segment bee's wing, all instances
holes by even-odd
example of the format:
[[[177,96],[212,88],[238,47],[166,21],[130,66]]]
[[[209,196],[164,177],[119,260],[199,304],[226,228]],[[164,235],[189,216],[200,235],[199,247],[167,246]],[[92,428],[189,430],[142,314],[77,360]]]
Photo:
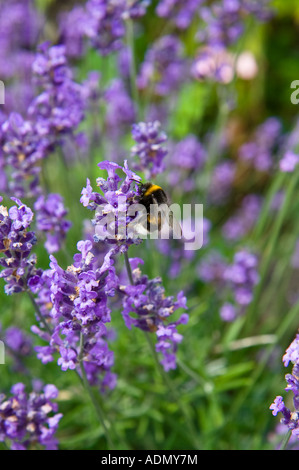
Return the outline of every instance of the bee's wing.
[[[182,229],[180,224],[176,217],[175,217],[171,211],[170,212],[170,226],[171,226],[174,237],[173,238],[177,239],[181,239],[182,237]]]
[[[177,239],[181,239],[182,237],[182,231],[181,226],[179,222],[174,215],[167,204],[163,204],[159,206],[159,210],[161,210],[161,228],[160,228],[162,235],[167,233],[168,230],[168,234],[172,233],[172,238]]]

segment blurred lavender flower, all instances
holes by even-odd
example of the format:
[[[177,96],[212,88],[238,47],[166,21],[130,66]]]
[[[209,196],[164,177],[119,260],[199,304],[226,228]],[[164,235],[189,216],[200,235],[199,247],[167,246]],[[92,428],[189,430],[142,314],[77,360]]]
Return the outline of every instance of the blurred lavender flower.
[[[33,64],[33,70],[36,82],[41,88],[41,92],[33,101],[30,106],[28,111],[30,118],[36,122],[36,128],[40,136],[46,136],[53,145],[60,142],[59,137],[65,134],[73,134],[84,117],[85,107],[85,91],[83,86],[73,81],[71,70],[67,63],[66,50],[64,45],[60,45],[52,46],[48,43],[43,43],[40,47]]]
[[[279,165],[280,171],[285,172],[293,172],[299,161],[299,156],[296,154],[290,151],[289,151],[285,153],[285,154],[281,159],[279,163]]]
[[[199,170],[203,167],[207,157],[207,152],[195,135],[190,134],[178,142],[170,143],[170,148],[166,162],[168,169],[168,180],[172,188],[178,186],[182,188],[185,192],[189,192],[193,190],[195,186],[195,176]]]
[[[138,162],[134,165],[134,169],[145,172],[146,178],[154,177],[163,171],[165,167],[163,161],[168,152],[163,145],[167,140],[167,136],[164,132],[160,130],[160,122],[156,121],[146,123],[142,122],[133,125],[132,132],[133,139],[136,141],[136,145],[132,147],[131,152],[132,156],[138,156]]]
[[[222,228],[222,232],[225,238],[229,240],[239,240],[244,236],[248,234],[253,227],[259,216],[263,199],[262,197],[254,194],[248,194],[243,200],[240,207],[235,214],[230,217],[225,223]]]
[[[64,12],[60,15],[59,20],[59,32],[60,40],[59,42],[65,46],[65,51],[67,56],[71,58],[79,58],[83,56],[86,51],[85,42],[85,34],[86,24],[88,20],[87,13],[83,5],[75,5],[73,9]]]
[[[43,20],[41,13],[36,9],[33,0],[12,0],[9,2],[1,2],[0,7],[0,61],[1,79],[5,81],[5,103],[3,107],[6,115],[15,109],[22,113],[26,111],[29,104],[33,96],[33,88],[31,84],[31,66],[34,59],[34,49],[36,45],[42,24]]]
[[[125,7],[126,9],[123,15],[123,18],[126,19],[129,17],[133,19],[137,19],[145,15],[148,7],[151,3],[152,0],[126,0],[126,4]]]
[[[137,85],[140,90],[146,90],[159,96],[166,96],[177,90],[183,80],[186,80],[186,61],[183,55],[183,44],[175,35],[167,35],[157,40],[147,52],[144,61],[141,65],[137,78]]]
[[[242,307],[248,305],[252,301],[254,286],[259,282],[259,276],[257,270],[258,261],[256,256],[245,250],[241,250],[235,254],[233,263],[226,268],[223,275],[224,279],[233,291],[235,302]]]
[[[235,162],[229,160],[225,160],[214,167],[210,183],[210,187],[208,188],[208,192],[209,198],[212,203],[222,205],[226,201],[230,194],[232,190],[235,177],[236,173],[236,166]]]
[[[287,384],[286,391],[290,391],[294,394],[293,399],[294,411],[292,412],[285,404],[282,396],[277,396],[274,401],[270,406],[273,415],[275,416],[279,413],[282,413],[282,417],[280,421],[283,424],[292,432],[292,436],[299,438],[299,379],[298,381],[299,373],[299,334],[297,334],[295,338],[286,351],[283,357],[284,366],[287,367],[290,362],[293,364],[292,373],[285,376]]]
[[[134,122],[136,113],[134,108],[134,104],[122,80],[120,79],[114,79],[105,90],[103,97],[104,103],[106,104],[105,129],[109,136],[114,140],[118,137],[122,137],[133,123]]]
[[[24,120],[20,114],[16,113],[11,113],[7,120],[2,124],[1,135],[3,155],[3,166],[5,167],[8,181],[8,192],[13,195],[20,198],[36,196],[40,193],[39,178],[40,167],[37,165],[47,154],[49,150],[49,142],[46,137],[39,135],[35,123],[28,120]]]
[[[68,56],[77,58],[82,56],[86,49],[86,40],[89,40],[90,44],[94,48],[102,55],[107,55],[123,48],[123,40],[126,30],[125,22],[129,17],[135,20],[145,15],[147,8],[150,4],[150,0],[88,0],[83,7],[80,3],[71,10],[63,13],[60,18],[60,40],[66,47],[66,52]]]
[[[220,309],[220,317],[221,317],[223,321],[230,322],[234,321],[237,315],[237,311],[236,306],[228,302],[227,302],[223,304]]]
[[[86,4],[86,10],[87,16],[85,16],[86,20],[85,33],[90,40],[92,45],[97,51],[103,55],[106,55],[122,47],[122,40],[125,34],[125,27],[123,17],[125,10],[125,0],[88,0]]]
[[[78,138],[74,134],[83,117],[86,105],[86,95],[87,91],[84,86],[76,83],[72,79],[72,74],[66,59],[64,46],[59,45],[50,47],[49,43],[43,43],[40,48],[32,65],[36,83],[41,88],[41,92],[31,103],[28,109],[28,115],[26,121],[19,113],[11,113],[7,119],[2,125],[0,137],[3,151],[3,164],[6,174],[9,193],[20,198],[40,195],[39,175],[41,167],[41,162],[57,145],[61,145],[66,136],[71,137],[74,141]]]
[[[42,195],[35,201],[34,208],[36,212],[36,221],[37,231],[45,232],[46,236],[45,247],[49,254],[59,251],[65,239],[67,233],[71,226],[71,222],[64,219],[68,212],[64,207],[63,200],[60,194],[53,194],[53,193],[46,196]]]
[[[191,67],[191,74],[195,79],[200,81],[205,80],[210,80],[226,84],[232,82],[234,75],[234,56],[222,47],[203,47],[198,53]]]
[[[239,150],[239,158],[243,161],[254,167],[257,171],[266,172],[272,168],[274,164],[274,151],[279,142],[281,128],[281,124],[279,120],[273,117],[269,118],[257,128],[254,134],[253,139],[243,144]]]
[[[205,24],[198,33],[198,39],[203,42],[213,47],[226,47],[237,41],[243,33],[245,29],[246,19],[249,15],[253,15],[256,20],[263,21],[268,20],[272,14],[269,7],[269,0],[256,1],[244,0],[223,0],[201,8],[201,17]]]
[[[177,321],[170,323],[166,323],[168,319],[174,312],[180,308],[186,309],[186,299],[182,291],[178,293],[176,301],[172,296],[166,297],[161,278],[150,279],[145,275],[143,275],[138,267],[138,263],[143,263],[142,259],[134,258],[129,260],[132,270],[134,285],[124,286],[120,286],[120,290],[124,294],[122,314],[126,325],[130,330],[133,325],[145,331],[156,333],[157,338],[156,351],[162,354],[162,358],[161,363],[166,371],[176,368],[176,356],[177,346],[183,339],[182,335],[177,332],[177,325],[188,323],[188,315],[184,312]]]
[[[31,253],[32,248],[36,241],[35,233],[27,230],[32,222],[33,217],[33,213],[30,208],[23,204],[17,198],[12,198],[18,205],[13,206],[7,211],[6,207],[0,205],[0,251],[3,255],[0,259],[0,264],[4,269],[0,272],[0,277],[4,278],[6,283],[5,290],[6,294],[11,294],[23,291],[29,288],[34,290],[36,280],[41,272],[35,268],[36,260],[36,256]]]
[[[57,412],[58,408],[56,403],[52,401],[58,397],[58,391],[55,386],[50,384],[45,386],[42,393],[31,392],[28,396],[25,390],[25,385],[21,383],[17,383],[12,387],[11,392],[12,396],[7,398],[4,396],[0,397],[0,441],[11,440],[11,450],[33,450],[37,444],[44,446],[48,450],[56,450],[58,442],[55,436],[62,414]]]
[[[196,14],[200,15],[200,9],[199,7],[203,4],[205,0],[160,0],[156,8],[156,12],[158,16],[163,18],[172,19],[177,27],[182,30],[187,29],[190,25]]]
[[[193,243],[195,238],[195,231],[196,223],[193,219],[186,218],[182,220],[181,226],[183,235],[182,240],[176,240],[160,239],[156,240],[157,248],[161,254],[170,260],[170,264],[168,268],[167,275],[172,279],[178,278],[185,266],[189,266],[195,255],[195,250],[185,250],[184,244],[184,240],[188,240],[189,243]],[[211,227],[211,221],[204,217],[202,220],[203,247],[207,246],[209,242],[209,234]],[[197,226],[200,226],[200,220]]]
[[[220,253],[214,252],[209,253],[207,257],[202,260],[197,269],[198,275],[201,280],[206,283],[211,283],[213,287],[217,290],[217,297],[222,303],[219,311],[221,318],[225,321],[233,321],[239,315],[243,314],[246,307],[252,301],[254,288],[259,280],[258,269],[258,261],[257,256],[244,249],[236,252],[232,263],[228,263]],[[224,301],[228,296],[232,301]]]
[[[30,355],[33,349],[32,339],[23,331],[19,327],[11,326],[6,329],[4,333],[4,340],[5,344],[9,349],[11,351],[22,358],[22,357]]]
[[[228,265],[228,264],[222,255],[216,251],[212,251],[202,259],[198,265],[197,270],[198,276],[203,282],[216,284],[215,287],[222,288],[224,284],[224,273]]]

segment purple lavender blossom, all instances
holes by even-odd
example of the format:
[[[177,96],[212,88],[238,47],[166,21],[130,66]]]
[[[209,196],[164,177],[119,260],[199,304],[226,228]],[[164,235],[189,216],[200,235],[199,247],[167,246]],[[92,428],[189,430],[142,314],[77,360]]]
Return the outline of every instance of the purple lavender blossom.
[[[139,196],[139,187],[135,188],[136,184],[142,180],[139,176],[129,169],[126,160],[123,167],[113,162],[105,161],[98,164],[101,169],[108,171],[108,178],[106,181],[103,177],[97,179],[97,184],[100,188],[103,194],[102,195],[93,191],[89,181],[87,178],[87,187],[82,189],[81,203],[95,212],[93,223],[95,227],[94,241],[104,241],[109,245],[114,245],[113,249],[115,253],[119,251],[126,251],[131,244],[139,244],[141,241],[137,233],[128,229],[129,224],[136,218],[137,214],[130,215],[130,206],[136,204],[136,200]],[[126,175],[123,180],[116,172],[120,170]]]
[[[211,283],[214,288],[217,289],[217,297],[222,304],[219,311],[221,318],[225,321],[233,321],[239,315],[243,314],[247,306],[251,303],[255,286],[259,282],[258,265],[258,261],[257,256],[244,249],[236,252],[232,263],[228,263],[218,252],[211,252],[207,257],[202,260],[197,269],[198,275],[201,280],[206,283]],[[225,300],[229,297],[229,301]]]
[[[178,90],[179,87],[183,80],[186,80],[185,58],[183,56],[183,45],[179,39],[173,35],[167,35],[157,40],[147,52],[144,61],[141,65],[137,78],[137,83],[138,87],[141,91],[149,89],[148,90],[158,96],[166,96]]]
[[[62,413],[57,413],[58,409],[57,404],[52,401],[58,397],[58,391],[55,386],[50,384],[45,386],[42,393],[31,392],[28,396],[25,390],[25,385],[21,383],[16,383],[11,390],[12,397],[2,396],[0,402],[0,441],[10,440],[12,450],[25,450],[34,449],[37,444],[44,446],[48,450],[57,450],[58,442],[55,436],[59,422],[62,417]]]
[[[105,90],[103,97],[106,106],[105,125],[105,130],[112,139],[123,136],[133,123],[135,119],[136,113],[134,108],[134,104],[122,80],[120,79],[114,79]]]
[[[88,0],[86,4],[86,19],[85,34],[90,40],[92,45],[100,54],[105,55],[117,50],[122,47],[122,40],[125,34],[125,26],[123,16],[126,9],[125,0]]]
[[[151,1],[152,0],[126,0],[126,10],[123,14],[123,18],[126,19],[129,17],[135,20],[145,15],[148,7],[150,5]]]
[[[32,353],[32,347],[33,347],[31,338],[22,330],[20,328],[13,326],[6,328],[4,334],[4,338],[5,344],[9,349],[11,351],[22,358],[22,357],[27,356]]]
[[[24,120],[20,114],[16,113],[11,113],[7,120],[2,124],[1,135],[4,163],[8,180],[8,189],[9,193],[20,198],[34,196],[40,193],[39,178],[40,168],[38,164],[47,154],[49,146],[49,142],[47,138],[38,134],[36,125],[29,120]]]
[[[162,358],[161,363],[166,371],[176,368],[176,358],[177,346],[183,339],[182,335],[177,332],[177,325],[188,323],[188,315],[184,312],[177,321],[167,323],[170,316],[177,310],[181,308],[186,310],[186,298],[182,291],[178,293],[176,301],[172,296],[166,297],[161,278],[150,279],[139,270],[138,264],[144,262],[140,259],[134,258],[129,260],[132,270],[134,285],[124,286],[120,286],[120,290],[124,294],[122,314],[126,325],[129,329],[133,326],[149,332],[155,332],[157,337],[156,351],[162,354]]]
[[[281,124],[277,118],[269,118],[257,128],[254,134],[253,139],[243,144],[239,150],[239,158],[244,162],[254,167],[258,171],[263,172],[267,172],[273,168],[274,162],[273,158],[275,147],[278,144],[280,135]]]
[[[114,295],[118,282],[113,265],[114,262],[109,254],[105,257],[103,265],[99,268],[91,251],[93,246],[90,240],[78,242],[77,247],[79,252],[75,254],[73,264],[65,270],[59,266],[56,259],[50,254],[50,269],[43,278],[45,288],[40,290],[37,302],[43,313],[47,316],[52,333],[35,326],[31,329],[49,344],[45,346],[37,346],[38,358],[44,363],[51,362],[58,353],[58,364],[63,371],[77,369],[80,374],[80,363],[82,363],[88,379],[91,385],[98,385],[102,388],[107,387],[112,388],[115,384],[115,375],[110,370],[113,365],[113,352],[109,350],[107,343],[107,325],[110,321],[110,310],[108,306],[108,297]]]
[[[184,241],[188,240],[189,244],[195,242],[195,227],[201,227],[203,238],[203,247],[207,246],[209,242],[209,234],[211,227],[211,221],[204,217],[202,220],[196,221],[190,218],[183,219],[181,225],[183,237],[182,239],[178,240],[160,239],[156,240],[157,248],[162,255],[167,257],[171,260],[168,271],[168,275],[170,279],[176,279],[182,272],[185,266],[188,266],[195,257],[195,250],[185,250]]]
[[[236,173],[236,163],[230,160],[226,160],[216,165],[213,171],[210,184],[209,193],[209,197],[212,203],[221,205],[225,202],[231,193]]]
[[[36,212],[36,225],[38,230],[46,234],[46,238],[45,247],[49,254],[59,251],[65,239],[67,233],[71,226],[71,222],[65,219],[68,212],[64,207],[63,200],[60,194],[49,194],[46,198],[43,194],[35,201],[34,208]]]
[[[220,310],[220,317],[221,317],[223,321],[230,322],[231,322],[236,319],[237,313],[237,311],[236,306],[228,302],[227,302],[223,304]]]
[[[252,15],[260,21],[264,21],[268,19],[271,13],[269,7],[268,9],[269,0],[260,1],[242,0],[222,0],[224,1],[214,3],[210,6],[201,7],[200,14],[205,24],[200,30],[197,38],[210,46],[222,47],[226,47],[234,43],[240,38],[244,31],[246,17]]]
[[[5,81],[5,103],[2,107],[6,115],[17,108],[20,113],[25,113],[30,102],[33,96],[33,88],[31,82],[31,66],[34,59],[34,49],[37,42],[42,24],[43,18],[41,14],[35,7],[33,0],[12,0],[9,2],[1,2],[0,9],[0,59],[1,79]]]
[[[158,16],[164,18],[171,19],[179,29],[184,30],[188,28],[196,15],[196,13],[200,13],[200,7],[204,2],[204,0],[160,0],[156,8],[156,12]]]
[[[138,157],[138,161],[133,168],[140,171],[144,171],[147,179],[155,176],[164,171],[164,159],[168,152],[166,148],[162,145],[167,141],[167,136],[164,132],[160,130],[160,122],[156,121],[146,123],[142,122],[133,125],[132,132],[133,139],[136,141],[136,145],[132,147],[131,152],[132,156]]]
[[[190,134],[178,142],[171,143],[167,158],[165,159],[168,167],[169,165],[168,180],[171,187],[181,187],[184,192],[191,192],[195,186],[195,176],[199,170],[203,167],[207,157],[207,153],[205,148],[195,135]]]
[[[280,171],[285,172],[289,172],[287,173],[293,172],[299,161],[299,156],[296,154],[290,151],[289,151],[285,153],[285,154],[281,159],[279,163],[279,165]]]
[[[6,207],[0,205],[0,251],[3,255],[0,259],[0,264],[4,269],[1,271],[0,276],[6,281],[5,290],[6,294],[10,294],[23,291],[30,287],[30,281],[41,272],[35,268],[36,260],[36,256],[31,253],[32,247],[36,242],[36,238],[34,232],[28,230],[33,218],[33,213],[30,208],[23,204],[17,198],[12,198],[18,205],[12,206],[8,212]]]
[[[65,51],[67,56],[71,58],[78,58],[82,57],[86,50],[85,42],[85,35],[86,23],[88,20],[87,13],[83,5],[75,5],[73,9],[62,13],[59,18],[59,25],[60,41],[65,47]]]
[[[224,258],[221,254],[216,251],[212,251],[202,259],[197,268],[197,272],[199,277],[203,282],[208,283],[213,283],[218,288],[222,288],[224,284],[224,273],[228,265],[227,261]]]
[[[126,29],[125,21],[130,18],[135,20],[145,15],[147,8],[150,4],[150,0],[88,0],[84,6],[80,5],[75,5],[73,9],[68,12],[63,13],[60,18],[60,40],[66,47],[66,51],[68,56],[77,58],[82,56],[86,49],[86,43],[89,42],[92,47],[96,49],[98,53],[104,56],[119,50],[123,47],[123,41]]]
[[[198,53],[191,67],[191,73],[194,78],[199,81],[208,80],[226,84],[231,82],[234,76],[234,58],[224,47],[203,47]]]
[[[242,307],[248,305],[252,301],[254,288],[259,280],[259,276],[257,270],[258,261],[255,255],[245,250],[241,250],[236,253],[232,264],[227,267],[224,272],[224,279],[232,289],[236,303]]]
[[[293,399],[294,411],[292,412],[285,404],[282,396],[277,396],[274,401],[270,406],[270,410],[272,410],[272,414],[275,416],[279,413],[283,414],[280,422],[286,426],[292,433],[293,437],[297,437],[299,440],[299,382],[298,378],[299,374],[299,334],[297,334],[295,338],[286,351],[283,357],[283,362],[285,367],[287,367],[291,361],[293,365],[291,374],[289,373],[285,376],[287,384],[286,391],[291,391],[293,394]]]
[[[227,220],[223,226],[222,231],[224,237],[228,240],[238,240],[248,234],[253,227],[258,218],[261,209],[262,201],[262,197],[254,194],[248,194],[243,200],[240,208]]]
[[[41,88],[40,93],[31,104],[28,111],[31,119],[36,121],[36,128],[40,136],[46,136],[53,145],[60,141],[59,136],[66,134],[73,134],[84,117],[85,107],[85,91],[83,86],[75,82],[72,77],[72,73],[67,62],[65,46],[61,45],[52,46],[48,43],[43,43],[40,47],[33,64],[33,70],[36,82]]]

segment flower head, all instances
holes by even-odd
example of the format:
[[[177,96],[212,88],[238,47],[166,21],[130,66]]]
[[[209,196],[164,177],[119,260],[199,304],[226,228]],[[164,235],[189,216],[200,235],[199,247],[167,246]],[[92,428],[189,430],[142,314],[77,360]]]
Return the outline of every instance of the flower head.
[[[139,196],[139,187],[135,185],[142,180],[139,176],[129,169],[126,160],[123,167],[113,162],[105,161],[98,164],[100,168],[107,171],[108,175],[107,180],[102,177],[97,179],[97,184],[103,193],[102,195],[93,191],[89,180],[87,180],[87,186],[82,191],[81,203],[86,206],[95,211],[95,218],[92,220],[95,227],[95,241],[104,241],[109,245],[114,245],[115,250],[126,250],[130,244],[140,243],[140,238],[134,229],[130,230],[130,225],[136,218],[136,212],[130,210],[135,203]],[[117,171],[122,171],[126,177],[121,178],[118,174]]]
[[[58,364],[63,371],[77,369],[80,374],[80,363],[82,362],[91,384],[111,387],[115,382],[115,375],[109,370],[113,365],[113,354],[109,349],[107,343],[107,328],[106,324],[110,322],[110,309],[108,305],[108,297],[114,295],[118,280],[113,266],[114,262],[108,254],[105,258],[103,265],[99,267],[91,251],[93,246],[91,240],[77,242],[78,252],[73,257],[73,264],[65,270],[61,268],[52,254],[50,258],[50,269],[43,277],[43,283],[44,289],[40,289],[37,301],[52,330],[51,334],[36,327],[31,328],[34,332],[49,343],[45,346],[39,346],[35,349],[43,363],[51,362],[58,353]]]
[[[53,253],[59,251],[68,231],[71,226],[71,222],[65,219],[68,211],[65,209],[62,197],[58,194],[51,193],[46,198],[43,194],[35,201],[34,207],[37,217],[36,221],[38,230],[45,233],[47,238],[45,243],[45,247],[49,253]]]
[[[30,280],[40,273],[35,267],[36,261],[35,255],[31,254],[32,248],[36,242],[36,238],[34,232],[26,230],[29,228],[33,218],[33,213],[30,208],[17,199],[13,198],[17,205],[13,206],[7,211],[6,207],[0,205],[0,251],[3,255],[0,259],[0,264],[4,269],[0,272],[0,276],[6,280],[5,293],[10,294],[22,291],[30,287]]]
[[[55,437],[59,422],[62,417],[62,413],[57,413],[57,404],[53,401],[58,395],[58,391],[54,385],[46,385],[41,393],[32,392],[28,395],[25,390],[25,384],[19,383],[12,387],[10,397],[4,397],[0,398],[0,441],[9,440],[11,443],[11,449],[16,450],[24,450],[32,448],[38,443],[43,446],[48,450],[53,450],[57,449],[57,441]]]
[[[37,164],[47,156],[49,149],[49,142],[47,138],[38,134],[36,124],[28,120],[24,120],[20,114],[13,112],[2,125],[1,134],[1,139],[5,166],[8,178],[8,192],[20,198],[31,196],[36,196],[40,193],[39,178],[40,167]]]
[[[133,139],[136,141],[136,145],[132,147],[131,152],[133,156],[138,157],[138,162],[134,165],[137,170],[145,172],[148,178],[153,177],[164,170],[164,159],[168,152],[163,144],[167,141],[167,136],[164,132],[160,130],[161,125],[159,121],[144,123],[146,122],[142,122],[133,125],[132,132]]]
[[[179,39],[173,35],[167,35],[156,41],[147,52],[144,61],[141,65],[137,79],[137,85],[140,90],[146,90],[148,88],[158,96],[166,96],[178,90],[179,87],[185,77],[185,60],[183,56],[183,45]]]
[[[157,338],[156,351],[162,354],[162,358],[161,363],[166,371],[176,367],[176,357],[177,345],[182,341],[183,337],[177,332],[177,325],[188,323],[188,315],[185,313],[181,314],[180,318],[172,323],[167,320],[180,308],[186,309],[186,298],[181,290],[177,296],[177,299],[171,296],[166,297],[161,278],[150,279],[139,270],[138,265],[142,260],[136,258],[130,260],[133,274],[134,285],[124,286],[120,286],[120,290],[124,294],[122,314],[126,325],[130,330],[133,325],[145,331],[155,332]]]
[[[291,411],[285,404],[282,396],[277,396],[274,401],[270,406],[273,415],[275,416],[279,413],[281,413],[282,417],[280,421],[282,424],[286,425],[289,430],[292,431],[293,436],[299,438],[299,379],[298,381],[299,373],[299,334],[297,334],[295,338],[286,351],[282,359],[286,368],[292,362],[292,373],[286,374],[285,378],[287,383],[285,390],[293,392],[293,399],[294,411]]]

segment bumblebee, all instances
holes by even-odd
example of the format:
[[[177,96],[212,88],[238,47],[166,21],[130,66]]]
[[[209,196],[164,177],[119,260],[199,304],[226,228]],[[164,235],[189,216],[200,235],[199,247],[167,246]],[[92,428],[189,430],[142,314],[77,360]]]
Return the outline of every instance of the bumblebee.
[[[166,222],[174,234],[175,234],[176,238],[181,238],[182,232],[180,225],[176,219],[174,218],[172,213],[169,209],[169,200],[164,190],[159,186],[150,182],[144,184],[140,184],[140,196],[138,199],[138,203],[142,205],[146,208],[147,216],[147,231],[152,232],[158,230],[159,233]]]

